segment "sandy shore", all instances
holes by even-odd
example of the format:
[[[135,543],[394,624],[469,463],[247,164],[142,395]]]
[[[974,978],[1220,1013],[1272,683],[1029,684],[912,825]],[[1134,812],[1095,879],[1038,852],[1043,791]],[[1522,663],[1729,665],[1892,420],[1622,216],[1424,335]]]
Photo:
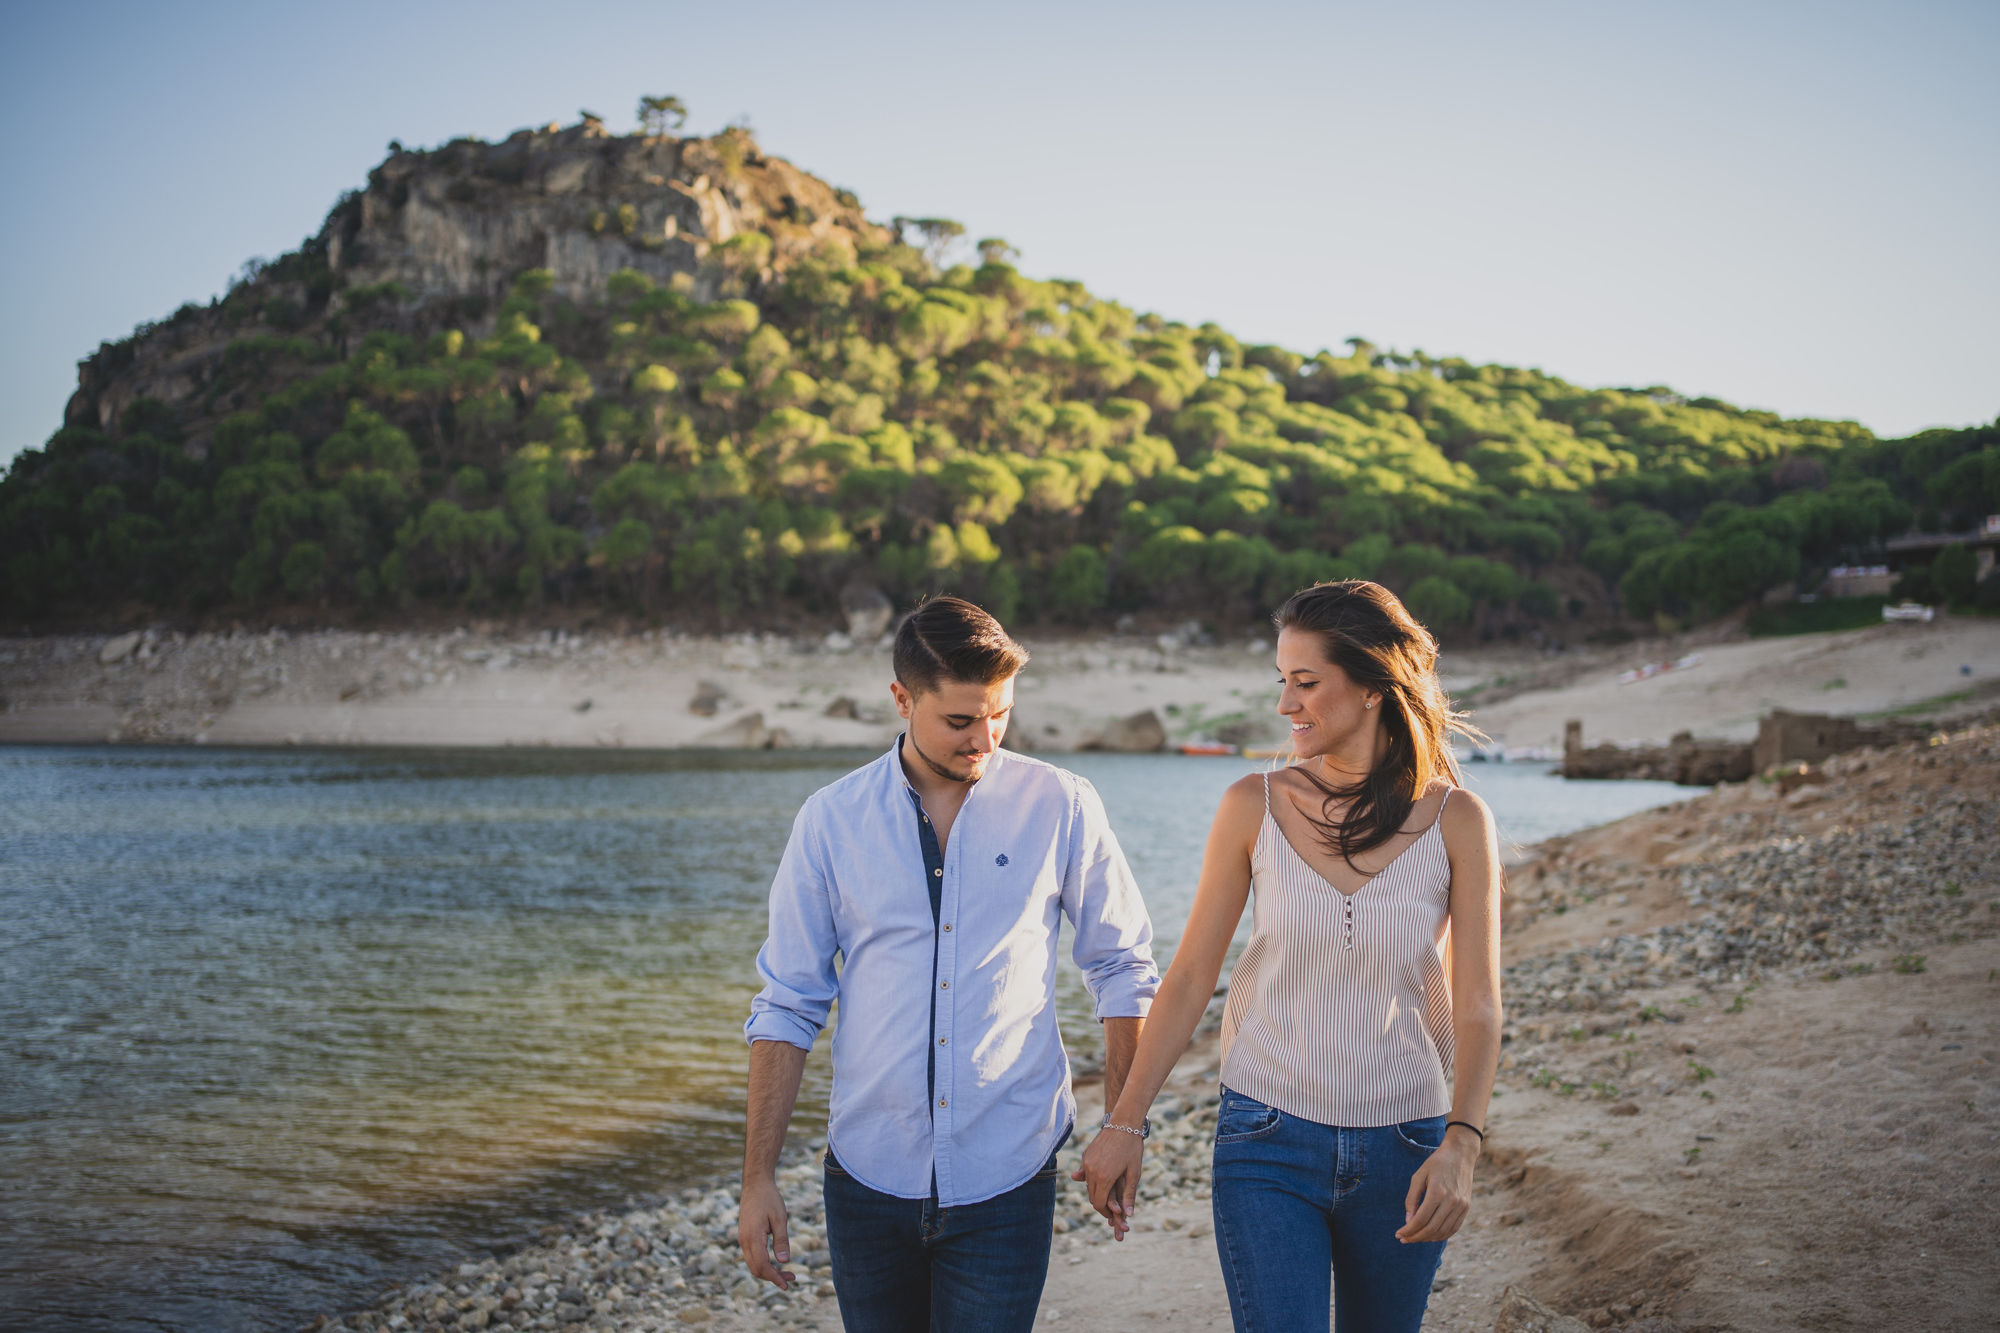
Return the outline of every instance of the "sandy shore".
[[[1986,725],[1908,746],[1842,755],[1789,791],[1757,780],[1539,845],[1511,873],[1505,921],[1507,1037],[1472,1218],[1448,1249],[1425,1328],[1460,1333],[1495,1329],[1505,1289],[1528,1292],[1590,1327],[1664,1333],[1728,1330],[1985,1330],[2000,1307],[2000,1139],[2000,870],[2000,728]],[[539,1244],[390,1292],[372,1307],[320,1321],[321,1332],[506,1327],[638,1333],[707,1324],[721,1330],[838,1328],[811,1155],[801,1150],[783,1173],[803,1285],[790,1296],[751,1283],[733,1252],[734,1203],[728,1183],[548,1229]],[[1053,1260],[1038,1327],[1227,1328],[1228,1319],[1206,1201],[1218,1062],[1212,1026],[1196,1038],[1154,1111],[1166,1126],[1151,1148],[1135,1235],[1114,1245],[1074,1184],[1060,1198]],[[1094,1086],[1079,1087],[1084,1122],[1096,1113]]]
[[[811,638],[533,633],[471,628],[421,633],[333,631],[0,639],[0,743],[186,742],[216,744],[555,746],[880,746],[894,734],[887,642],[857,645],[840,633]],[[1930,717],[1985,704],[2000,681],[2000,619],[1952,619],[1781,639],[1729,639],[1727,632],[1551,654],[1519,649],[1447,651],[1441,665],[1446,684],[1497,742],[1518,747],[1559,747],[1566,718],[1582,718],[1588,741],[1662,742],[1683,729],[1704,737],[1747,739],[1769,708],[1867,715],[1940,703]],[[1214,643],[1177,633],[1029,640],[1035,657],[1019,683],[1015,740],[1039,752],[1073,749],[1117,718],[1152,709],[1174,743],[1217,735],[1252,744],[1278,742],[1269,636]],[[1629,668],[1696,654],[1698,665],[1625,685],[1617,678]]]

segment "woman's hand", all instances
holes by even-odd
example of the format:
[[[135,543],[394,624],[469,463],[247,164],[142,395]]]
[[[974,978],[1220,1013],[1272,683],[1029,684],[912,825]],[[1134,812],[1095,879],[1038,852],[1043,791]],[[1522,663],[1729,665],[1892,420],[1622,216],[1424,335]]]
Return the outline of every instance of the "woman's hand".
[[[1091,1206],[1110,1222],[1115,1239],[1122,1241],[1134,1212],[1143,1156],[1144,1143],[1138,1136],[1115,1129],[1102,1129],[1083,1154],[1081,1167],[1071,1179],[1087,1181]]]
[[[1470,1134],[1454,1134],[1448,1129],[1443,1143],[1413,1175],[1406,1197],[1406,1223],[1394,1235],[1403,1243],[1442,1242],[1454,1235],[1469,1213],[1474,1168],[1481,1146],[1464,1142]]]

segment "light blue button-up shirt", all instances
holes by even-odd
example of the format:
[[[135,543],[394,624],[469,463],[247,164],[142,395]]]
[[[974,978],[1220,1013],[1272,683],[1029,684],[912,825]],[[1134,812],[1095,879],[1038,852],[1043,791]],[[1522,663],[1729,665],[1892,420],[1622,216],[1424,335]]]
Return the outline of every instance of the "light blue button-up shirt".
[[[838,999],[828,1140],[843,1167],[867,1187],[902,1198],[928,1198],[933,1182],[944,1207],[976,1203],[1020,1186],[1040,1169],[1073,1123],[1075,1110],[1053,996],[1060,917],[1067,916],[1076,931],[1072,956],[1083,973],[1099,1019],[1145,1016],[1158,983],[1148,915],[1096,792],[1086,779],[1003,749],[968,794],[945,848],[940,914],[934,927],[915,807],[899,757],[900,741],[887,755],[811,795],[800,810],[770,893],[770,934],[756,961],[766,986],[753,1000],[747,1040],[778,1040],[809,1050]],[[935,1054],[934,1089],[926,1080]]]

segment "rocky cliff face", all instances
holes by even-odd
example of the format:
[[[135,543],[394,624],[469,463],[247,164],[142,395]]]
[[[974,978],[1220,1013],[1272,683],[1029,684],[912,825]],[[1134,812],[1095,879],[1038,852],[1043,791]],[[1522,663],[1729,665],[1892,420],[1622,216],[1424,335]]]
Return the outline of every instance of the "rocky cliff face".
[[[779,270],[803,254],[886,234],[863,217],[857,199],[783,161],[761,154],[747,133],[735,129],[709,139],[609,135],[596,123],[518,131],[498,144],[464,138],[428,152],[396,150],[371,173],[365,189],[340,201],[317,236],[246,280],[210,307],[189,306],[84,360],[67,424],[111,429],[134,400],[150,398],[179,409],[230,410],[233,404],[202,401],[232,344],[258,336],[337,336],[379,326],[417,332],[453,324],[477,334],[517,273],[546,268],[558,296],[584,301],[624,268],[689,285],[695,295],[712,299],[726,276],[710,250],[744,232],[761,232],[772,244],[742,253],[753,262]]]
[[[518,132],[497,145],[463,139],[431,152],[395,152],[372,173],[351,225],[328,236],[328,264],[346,288],[398,282],[417,299],[501,295],[511,276],[527,268],[548,268],[559,294],[578,300],[596,292],[611,274],[630,267],[663,281],[680,272],[698,277],[710,246],[753,229],[770,235],[777,267],[841,232],[856,239],[875,230],[861,216],[857,201],[781,160],[759,155],[745,134],[727,133],[712,140],[608,136],[594,124]]]

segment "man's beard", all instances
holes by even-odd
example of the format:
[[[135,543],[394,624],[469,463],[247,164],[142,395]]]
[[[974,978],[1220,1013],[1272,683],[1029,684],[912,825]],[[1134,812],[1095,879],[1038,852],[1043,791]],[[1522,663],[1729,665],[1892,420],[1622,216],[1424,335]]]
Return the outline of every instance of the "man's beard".
[[[911,732],[907,734],[911,748],[934,774],[949,781],[964,783],[970,783],[978,779],[976,773],[964,774],[952,771],[936,761],[922,751]]]

